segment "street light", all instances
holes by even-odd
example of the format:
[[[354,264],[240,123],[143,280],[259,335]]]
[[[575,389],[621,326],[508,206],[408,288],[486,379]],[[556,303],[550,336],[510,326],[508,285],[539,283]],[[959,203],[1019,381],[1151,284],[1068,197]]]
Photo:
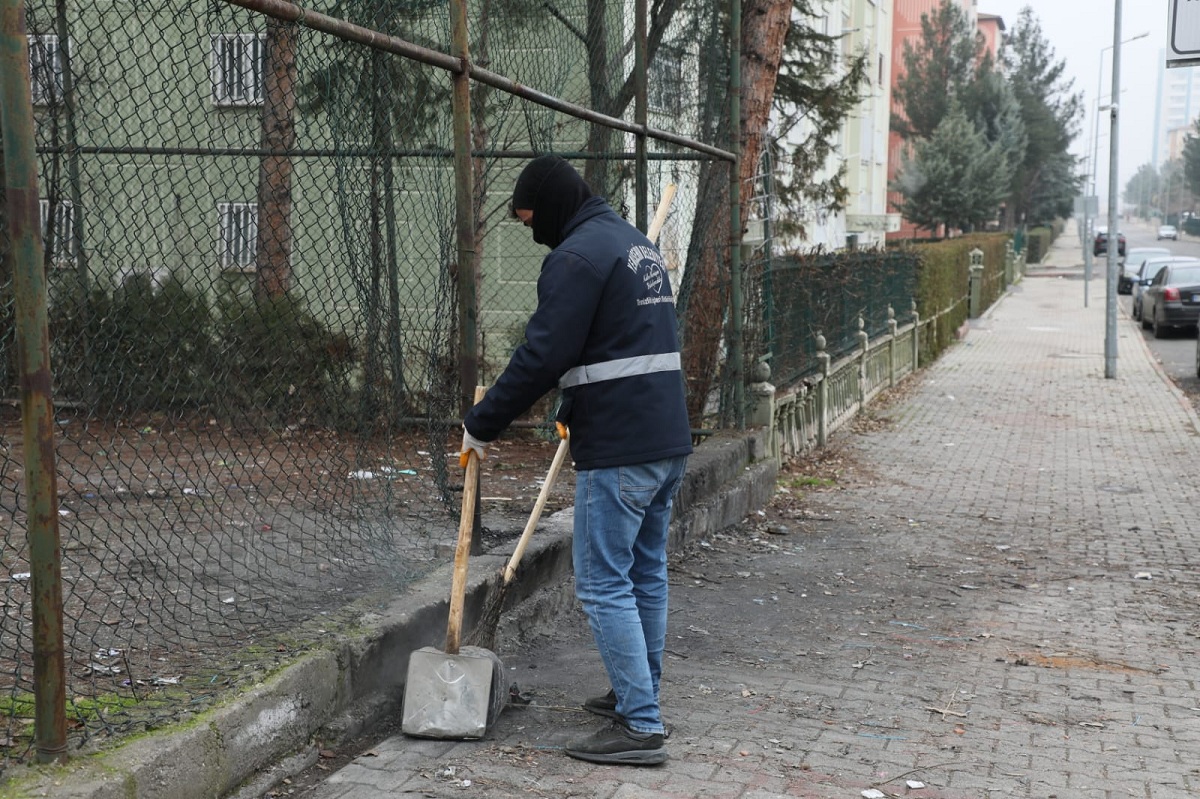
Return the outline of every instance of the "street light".
[[[1119,109],[1118,105],[1120,74],[1122,0],[1114,0],[1114,21],[1112,79],[1112,105],[1110,111],[1110,158],[1108,180],[1108,216],[1109,224],[1107,252],[1105,362],[1105,379],[1116,379],[1117,349],[1117,300],[1116,293],[1120,235],[1117,212],[1119,133],[1118,119]],[[1101,55],[1101,75],[1103,62],[1103,49]]]
[[[1103,65],[1105,53],[1114,49],[1115,44],[1103,47],[1100,51],[1100,58],[1096,99],[1095,122],[1093,140],[1093,150],[1091,168],[1092,194],[1096,192],[1096,181],[1099,131],[1099,111],[1108,110],[1108,106],[1100,107],[1103,78]],[[1124,44],[1148,37],[1150,31],[1145,31],[1118,43]],[[1110,97],[1116,96],[1117,91],[1115,83]]]
[[[1112,101],[1110,105],[1100,106],[1103,78],[1103,65],[1105,52],[1123,44],[1145,38],[1150,34],[1148,30],[1127,39],[1104,47],[1100,51],[1100,59],[1097,90],[1095,98],[1095,119],[1090,168],[1091,191],[1087,196],[1097,196],[1096,178],[1097,172],[1099,132],[1099,111],[1112,109],[1115,120],[1118,90],[1115,80],[1110,97]],[[1092,233],[1091,215],[1089,201],[1085,195],[1084,206],[1084,221],[1085,235],[1084,246],[1085,268],[1084,293],[1084,307],[1088,307],[1089,289],[1092,276],[1092,256],[1091,241],[1086,237]],[[1118,9],[1118,25],[1113,38],[1119,37],[1119,7]],[[1115,233],[1110,229],[1110,237]]]

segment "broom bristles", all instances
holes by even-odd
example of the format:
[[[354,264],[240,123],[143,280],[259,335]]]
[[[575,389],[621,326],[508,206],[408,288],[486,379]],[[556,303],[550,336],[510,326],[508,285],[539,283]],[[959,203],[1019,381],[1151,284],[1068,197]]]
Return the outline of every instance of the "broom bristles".
[[[510,582],[504,580],[503,572],[498,582],[498,588],[490,597],[478,622],[471,631],[467,638],[468,644],[488,649],[494,649],[496,634]]]

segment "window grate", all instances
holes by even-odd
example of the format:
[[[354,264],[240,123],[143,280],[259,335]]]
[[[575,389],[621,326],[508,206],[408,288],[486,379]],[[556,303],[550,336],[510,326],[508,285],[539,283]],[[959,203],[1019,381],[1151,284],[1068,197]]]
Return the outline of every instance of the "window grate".
[[[30,84],[32,104],[36,106],[49,106],[57,103],[62,96],[63,90],[63,80],[62,57],[58,36],[50,34],[28,36]]]
[[[212,85],[214,105],[226,107],[250,106],[261,105],[263,101],[263,84],[265,37],[261,34],[218,34],[212,36]]]
[[[58,266],[75,264],[76,258],[74,233],[75,219],[75,208],[69,200],[61,200],[56,203],[53,217],[53,225],[51,225],[50,212],[51,205],[49,199],[39,199],[39,226],[42,233],[44,250],[48,263]]]
[[[223,269],[251,269],[255,267],[258,232],[258,207],[256,203],[222,202],[218,207],[220,221],[219,226],[219,259]]]

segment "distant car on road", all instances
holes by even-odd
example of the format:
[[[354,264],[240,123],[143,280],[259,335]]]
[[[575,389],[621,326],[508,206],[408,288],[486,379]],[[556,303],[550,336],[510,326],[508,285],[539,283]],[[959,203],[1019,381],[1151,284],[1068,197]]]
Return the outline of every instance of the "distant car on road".
[[[1160,268],[1143,292],[1141,325],[1143,329],[1153,328],[1154,338],[1162,338],[1167,331],[1195,327],[1200,319],[1200,259],[1190,262],[1170,263]]]
[[[1195,256],[1157,256],[1146,259],[1139,268],[1137,278],[1133,281],[1132,288],[1131,317],[1136,321],[1141,321],[1143,316],[1143,302],[1145,290],[1157,273],[1168,264],[1200,262]]]
[[[1178,232],[1175,226],[1169,225],[1163,225],[1158,228],[1157,237],[1158,240],[1167,239],[1178,240]]]
[[[1138,273],[1142,264],[1151,257],[1171,257],[1171,251],[1164,247],[1138,247],[1127,250],[1122,270],[1118,276],[1117,294],[1132,294],[1133,283],[1138,279]]]
[[[1098,227],[1093,242],[1093,255],[1107,254],[1108,231],[1106,227]],[[1118,256],[1124,256],[1126,252],[1126,239],[1125,234],[1118,232]]]

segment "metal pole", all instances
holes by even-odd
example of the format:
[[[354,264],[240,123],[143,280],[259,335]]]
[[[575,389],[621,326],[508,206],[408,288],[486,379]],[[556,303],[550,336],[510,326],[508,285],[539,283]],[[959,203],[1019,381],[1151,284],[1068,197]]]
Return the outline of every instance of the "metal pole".
[[[39,225],[39,196],[27,40],[24,28],[25,10],[22,0],[0,0],[0,133],[3,139],[8,223],[12,252],[24,449],[24,474],[28,514],[27,531],[32,599],[35,737],[36,759],[42,763],[66,759],[65,681],[61,569],[51,376],[47,314],[47,289],[43,265],[44,252]]]
[[[1120,55],[1121,51],[1121,0],[1114,0],[1114,32],[1112,82],[1110,116],[1110,146],[1108,211],[1109,223],[1107,253],[1105,360],[1105,377],[1111,379],[1117,377],[1117,299],[1116,294],[1119,251],[1119,237],[1117,203],[1118,183],[1119,107]]]
[[[644,131],[647,124],[647,67],[647,0],[635,0],[635,123]],[[635,223],[637,228],[644,233],[648,231],[648,198],[647,139],[644,132],[638,132],[635,139]]]
[[[650,138],[674,144],[727,161],[734,161],[734,154],[684,136],[649,127],[642,128],[625,120],[607,115],[531,88],[502,75],[437,51],[299,6],[288,0],[223,0],[228,4],[248,9],[276,18],[295,22],[307,28],[329,34],[338,38],[389,52],[457,74],[464,71],[475,81],[585,121],[596,122],[626,132],[636,134],[643,133]]]
[[[730,0],[730,136],[730,148],[735,160],[730,165],[730,263],[731,299],[729,337],[729,371],[733,385],[734,421],[738,429],[743,429],[745,423],[743,378],[744,372],[742,330],[742,279],[741,256],[742,228],[740,203],[742,150],[741,131],[741,71],[740,66],[742,25],[741,0]]]
[[[459,306],[459,346],[460,412],[464,414],[474,405],[474,390],[478,382],[478,336],[477,279],[475,257],[474,191],[472,159],[469,60],[466,0],[454,0],[450,4],[452,35],[451,52],[461,62],[462,69],[452,74],[452,96],[457,257],[457,267]]]

